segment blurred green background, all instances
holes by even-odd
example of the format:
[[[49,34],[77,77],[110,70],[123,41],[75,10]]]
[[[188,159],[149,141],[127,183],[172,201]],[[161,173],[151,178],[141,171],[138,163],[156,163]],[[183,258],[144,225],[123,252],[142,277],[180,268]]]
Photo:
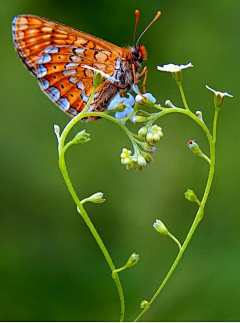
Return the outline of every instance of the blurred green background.
[[[205,122],[211,127],[213,112],[213,95],[205,89],[205,83],[221,91],[228,91],[234,95],[233,99],[226,99],[220,114],[218,133],[216,174],[204,218],[178,268],[165,288],[143,320],[152,321],[240,321],[240,275],[239,156],[239,130],[240,110],[239,106],[240,0],[187,0],[137,1],[83,0],[54,1],[10,0],[3,3],[0,10],[1,37],[0,47],[1,113],[1,211],[0,236],[0,321],[115,321],[119,319],[119,302],[117,292],[106,263],[94,240],[77,212],[58,169],[56,140],[53,130],[53,124],[58,124],[62,129],[69,120],[40,90],[37,82],[23,66],[14,50],[11,38],[11,19],[16,15],[30,13],[61,22],[99,37],[121,46],[131,44],[134,25],[134,11],[137,7],[140,11],[139,33],[143,29],[158,10],[162,10],[162,18],[141,38],[148,51],[148,63],[149,73],[147,87],[162,105],[166,99],[170,99],[177,105],[181,105],[179,93],[171,75],[157,71],[156,66],[172,62],[178,64],[193,63],[195,67],[184,72],[184,85],[189,105],[193,111],[202,110]],[[141,254],[138,265],[120,274],[126,298],[126,320],[133,320],[139,312],[140,301],[151,297],[167,272],[177,252],[176,246],[170,239],[160,236],[151,226],[157,217],[183,242],[195,215],[197,206],[184,200],[183,192],[190,187],[201,198],[205,186],[208,169],[207,163],[191,154],[186,145],[189,139],[196,139],[203,149],[207,152],[207,142],[199,127],[186,117],[173,114],[160,120],[158,124],[163,128],[164,136],[157,146],[154,163],[146,167],[142,172],[128,171],[121,165],[119,156],[123,146],[132,149],[130,143],[119,129],[105,120],[80,124],[75,127],[73,135],[84,128],[91,133],[92,141],[85,145],[72,147],[66,156],[71,177],[80,197],[84,198],[98,191],[104,192],[106,203],[99,205],[86,205],[90,216],[106,245],[117,267],[122,266],[132,252]]]

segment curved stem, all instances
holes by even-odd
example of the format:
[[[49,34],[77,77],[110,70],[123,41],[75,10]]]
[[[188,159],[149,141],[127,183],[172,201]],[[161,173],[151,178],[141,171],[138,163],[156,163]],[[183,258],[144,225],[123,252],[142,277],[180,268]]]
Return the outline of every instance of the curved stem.
[[[215,112],[213,124],[213,135],[212,137],[208,129],[204,123],[199,119],[189,110],[185,110],[177,108],[177,112],[175,108],[171,108],[160,113],[161,115],[169,113],[176,112],[182,113],[187,115],[198,123],[203,129],[207,137],[209,142],[210,152],[210,167],[207,181],[203,196],[198,209],[196,216],[192,225],[180,250],[171,267],[160,286],[155,293],[149,302],[147,307],[143,309],[134,321],[135,322],[139,320],[148,310],[152,304],[158,296],[172,275],[179,262],[183,255],[197,227],[200,221],[202,220],[204,212],[204,208],[210,191],[213,179],[215,166],[215,151],[216,137],[217,119],[219,110],[215,108]]]
[[[59,157],[59,166],[66,184],[71,195],[74,201],[77,206],[80,213],[83,219],[90,230],[92,234],[100,248],[111,270],[111,272],[115,271],[116,269],[110,256],[103,242],[94,226],[89,217],[78,197],[74,189],[68,174],[66,166],[64,153],[62,153]],[[121,323],[124,320],[125,306],[124,296],[122,288],[119,277],[117,274],[114,277],[115,284],[116,284],[119,295],[121,306],[121,312],[120,319]]]
[[[69,176],[66,166],[65,157],[65,153],[67,149],[72,145],[71,141],[65,145],[65,140],[68,134],[74,125],[80,120],[86,116],[92,113],[85,113],[89,107],[95,92],[93,91],[88,102],[84,108],[81,113],[80,113],[69,122],[63,131],[60,137],[58,142],[59,162],[59,166],[68,189],[83,219],[90,230],[92,234],[103,254],[112,272],[116,271],[114,264],[103,242],[94,226],[89,217],[85,209],[79,199],[75,191]],[[121,310],[120,319],[121,323],[124,319],[125,309],[125,303],[123,291],[119,277],[117,273],[113,277],[119,294]],[[114,118],[107,116],[112,119]]]

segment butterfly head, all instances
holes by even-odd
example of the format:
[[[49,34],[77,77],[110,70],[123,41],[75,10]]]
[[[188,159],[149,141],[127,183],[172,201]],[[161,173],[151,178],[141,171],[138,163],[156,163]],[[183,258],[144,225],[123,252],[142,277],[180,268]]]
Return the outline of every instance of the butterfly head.
[[[132,58],[134,63],[140,63],[140,65],[143,61],[147,60],[147,52],[145,46],[141,44],[138,45],[132,48],[131,49]]]

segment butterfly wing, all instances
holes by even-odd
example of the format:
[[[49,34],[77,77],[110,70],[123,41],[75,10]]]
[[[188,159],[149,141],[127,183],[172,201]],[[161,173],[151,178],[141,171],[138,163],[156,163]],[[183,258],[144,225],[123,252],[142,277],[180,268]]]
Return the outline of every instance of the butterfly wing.
[[[87,68],[87,66],[100,70],[111,76],[113,75],[115,66],[118,58],[124,56],[124,49],[114,45],[101,39],[61,24],[40,17],[29,15],[22,15],[14,18],[12,28],[15,47],[20,58],[33,75],[37,77],[41,88],[47,96],[65,112],[73,116],[83,109],[93,89],[93,71]],[[94,99],[98,98],[106,85],[106,80],[97,90]]]

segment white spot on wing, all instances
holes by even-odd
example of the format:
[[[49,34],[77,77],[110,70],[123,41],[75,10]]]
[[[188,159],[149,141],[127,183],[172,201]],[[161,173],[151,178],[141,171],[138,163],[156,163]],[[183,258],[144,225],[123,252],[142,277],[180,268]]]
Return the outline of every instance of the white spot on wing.
[[[79,64],[77,63],[67,63],[65,66],[66,69],[73,69],[79,66]]]
[[[70,76],[68,80],[69,80],[69,82],[73,84],[77,83],[78,79],[77,77],[71,76]]]
[[[115,69],[120,69],[120,59],[117,59],[115,65]]]
[[[76,74],[77,73],[75,69],[71,70],[66,70],[62,72],[63,76],[67,76]]]
[[[46,91],[49,95],[52,100],[57,101],[59,100],[60,96],[60,92],[56,87],[52,86],[53,87],[49,87]]]
[[[41,78],[47,74],[47,68],[43,65],[39,64],[41,65],[38,65],[37,70],[37,77],[40,78]]]
[[[77,110],[73,109],[75,108],[70,107],[66,112],[65,110],[66,114],[67,114],[72,117],[77,115],[78,114]]]
[[[83,90],[84,89],[84,85],[82,81],[80,81],[77,83],[77,87],[79,90]]]
[[[57,53],[59,50],[59,48],[55,47],[48,47],[43,51],[46,53]]]
[[[50,62],[52,59],[51,55],[47,54],[44,53],[44,54],[40,56],[38,60],[38,64],[42,64]]]
[[[60,106],[61,109],[65,111],[69,109],[70,105],[70,103],[68,99],[64,97],[60,98],[56,103]]]
[[[82,55],[84,54],[85,48],[76,48],[75,50],[74,48],[74,53],[76,53],[76,54],[81,56]]]
[[[84,103],[87,103],[89,99],[89,96],[86,96],[86,95],[84,91],[81,93],[81,97]]]
[[[76,62],[81,62],[82,60],[82,58],[78,56],[74,55],[72,55],[71,57],[70,55],[70,60],[73,62],[78,63]]]
[[[49,81],[47,79],[43,78],[42,77],[39,81],[40,88],[43,90],[46,90],[49,86]]]

